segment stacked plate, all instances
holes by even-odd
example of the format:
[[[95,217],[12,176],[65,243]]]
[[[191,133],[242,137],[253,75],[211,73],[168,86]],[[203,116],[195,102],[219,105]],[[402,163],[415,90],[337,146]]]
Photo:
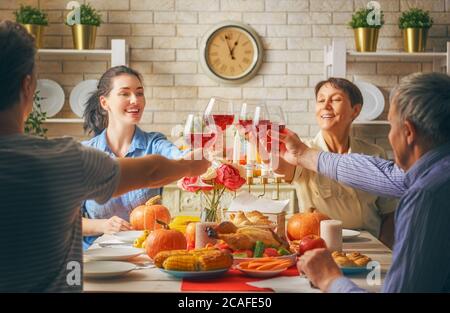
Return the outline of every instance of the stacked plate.
[[[69,102],[70,100],[70,106],[72,110],[77,116],[82,117],[88,100],[91,95],[96,92],[97,88],[98,80],[86,80],[81,82],[74,87],[71,92]]]
[[[357,81],[353,83],[360,89],[363,97],[363,105],[360,114],[356,119],[356,121],[367,121],[374,120],[380,116],[383,113],[385,104],[384,96],[383,95],[379,88],[372,84],[367,82],[361,81]]]
[[[47,112],[46,117],[51,117],[57,114],[63,108],[65,100],[65,96],[63,88],[59,84],[52,80],[46,79],[38,79],[36,89],[37,94],[40,99],[39,103],[41,107],[42,112]]]

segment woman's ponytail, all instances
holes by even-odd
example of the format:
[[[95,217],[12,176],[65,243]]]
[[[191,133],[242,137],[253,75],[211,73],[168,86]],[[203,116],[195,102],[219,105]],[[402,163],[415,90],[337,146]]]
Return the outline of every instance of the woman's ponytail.
[[[93,132],[95,136],[99,135],[108,125],[108,119],[107,112],[101,107],[99,99],[99,89],[92,93],[88,100],[83,114],[84,122],[83,129],[89,133]]]

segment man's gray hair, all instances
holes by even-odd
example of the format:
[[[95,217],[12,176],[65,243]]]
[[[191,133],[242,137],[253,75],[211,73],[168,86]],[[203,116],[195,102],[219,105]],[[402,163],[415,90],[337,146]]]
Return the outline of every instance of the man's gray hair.
[[[450,76],[440,73],[414,73],[402,79],[397,87],[391,93],[391,97],[390,102],[394,101],[401,120],[402,121],[408,120],[414,124],[420,136],[433,146],[436,146],[450,141]]]

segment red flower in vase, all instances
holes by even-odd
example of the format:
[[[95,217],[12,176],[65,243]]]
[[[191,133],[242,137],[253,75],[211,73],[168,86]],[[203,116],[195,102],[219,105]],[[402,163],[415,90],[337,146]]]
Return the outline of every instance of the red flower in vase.
[[[239,170],[232,166],[228,164],[222,164],[217,170],[217,176],[215,179],[216,184],[220,184],[224,186],[228,189],[232,191],[234,191],[240,188],[246,182],[245,179],[240,176]]]

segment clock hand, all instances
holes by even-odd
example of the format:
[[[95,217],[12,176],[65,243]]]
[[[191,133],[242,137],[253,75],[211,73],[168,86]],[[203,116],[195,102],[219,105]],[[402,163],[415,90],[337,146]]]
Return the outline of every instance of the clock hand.
[[[241,34],[240,33],[236,41],[235,42],[233,47],[230,52],[232,56],[233,60],[234,58],[234,50],[238,44],[239,40]]]
[[[224,38],[227,44],[228,50],[229,48],[229,53],[231,58],[234,59],[234,56],[232,54],[232,50],[230,46],[229,47],[228,36],[225,35]]]

